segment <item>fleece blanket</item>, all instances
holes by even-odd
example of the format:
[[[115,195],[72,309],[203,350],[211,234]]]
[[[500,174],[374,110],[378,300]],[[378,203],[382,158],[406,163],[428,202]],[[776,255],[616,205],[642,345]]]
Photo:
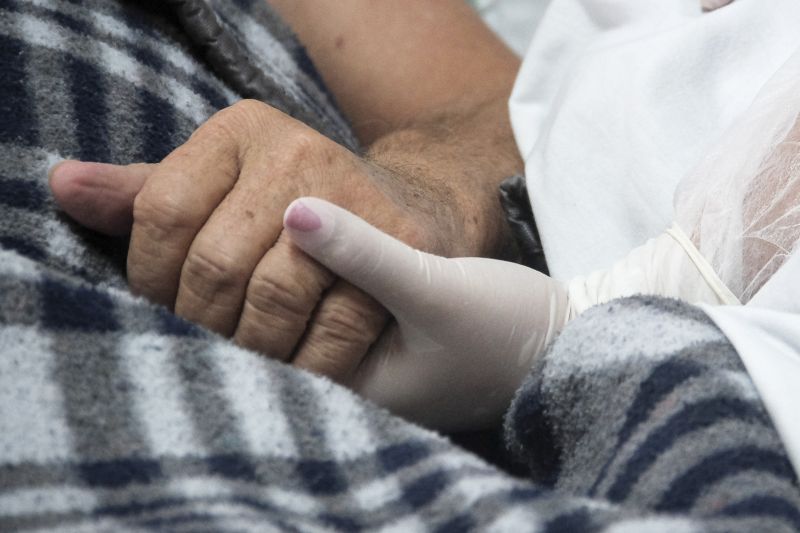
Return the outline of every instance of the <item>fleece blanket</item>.
[[[399,419],[333,383],[246,351],[126,292],[124,277],[125,242],[102,238],[73,226],[55,207],[45,187],[49,164],[65,156],[111,162],[156,161],[182,142],[210,113],[254,93],[354,149],[355,141],[292,34],[261,2],[253,1],[186,2],[0,0],[0,531],[570,531],[663,532],[800,530],[800,491],[780,441],[733,347],[703,312],[680,302],[641,296],[591,309],[568,327],[533,368],[505,416],[505,443],[518,468],[511,474],[453,444],[452,440]],[[217,68],[225,53],[237,58],[237,69]],[[212,25],[191,22],[197,9]],[[257,68],[258,78],[236,75]]]

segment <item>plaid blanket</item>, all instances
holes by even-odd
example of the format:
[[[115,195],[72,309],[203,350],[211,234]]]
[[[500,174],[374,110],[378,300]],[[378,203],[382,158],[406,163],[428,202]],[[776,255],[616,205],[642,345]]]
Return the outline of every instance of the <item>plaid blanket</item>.
[[[638,296],[592,309],[570,325],[533,368],[505,417],[506,445],[525,474],[516,477],[453,444],[451,440],[398,419],[332,383],[246,351],[127,292],[124,281],[125,242],[98,237],[73,226],[55,207],[46,189],[46,168],[65,156],[119,163],[160,160],[211,114],[251,91],[354,149],[356,143],[293,36],[261,1],[194,2],[217,25],[197,24],[187,2],[0,0],[0,530],[88,531],[466,531],[800,531],[800,497],[797,480],[763,406],[730,343],[700,310],[676,301]],[[218,70],[208,36],[210,26],[243,68],[260,71],[257,88],[243,86],[235,73]]]

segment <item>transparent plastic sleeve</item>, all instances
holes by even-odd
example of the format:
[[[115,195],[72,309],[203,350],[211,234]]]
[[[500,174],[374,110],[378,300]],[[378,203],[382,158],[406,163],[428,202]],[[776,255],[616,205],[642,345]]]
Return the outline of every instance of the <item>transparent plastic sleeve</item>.
[[[723,137],[712,152],[680,183],[675,195],[675,214],[677,223],[728,288],[743,303],[748,302],[782,265],[793,251],[800,236],[800,101],[800,51],[797,51],[779,70],[764,87],[751,106]]]

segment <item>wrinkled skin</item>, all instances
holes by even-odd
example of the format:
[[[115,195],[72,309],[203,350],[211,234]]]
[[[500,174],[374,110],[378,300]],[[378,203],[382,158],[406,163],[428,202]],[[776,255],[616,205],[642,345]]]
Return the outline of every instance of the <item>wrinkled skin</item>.
[[[508,119],[507,102],[519,62],[462,0],[383,2],[361,0],[321,3],[316,0],[271,0],[272,6],[294,27],[365,149],[363,159],[267,105],[245,100],[213,116],[159,164],[114,165],[68,161],[51,171],[51,186],[57,201],[76,221],[105,234],[131,234],[127,276],[132,290],[247,347],[346,383],[386,325],[388,313],[368,296],[335,276],[292,245],[280,230],[283,211],[294,198],[307,195],[328,199],[416,248],[445,256],[496,256],[508,253],[509,237],[497,196],[498,183],[522,169]]]

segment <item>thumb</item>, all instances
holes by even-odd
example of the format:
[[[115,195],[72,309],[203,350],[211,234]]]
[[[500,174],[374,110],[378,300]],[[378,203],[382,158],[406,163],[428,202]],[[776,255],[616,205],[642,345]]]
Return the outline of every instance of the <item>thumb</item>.
[[[133,204],[135,198],[154,168],[154,164],[134,164],[126,166],[75,161],[64,161],[53,167],[49,173],[49,181],[56,203],[71,217],[82,225],[99,232],[110,235],[125,235],[130,233],[133,221]]]
[[[308,254],[337,274],[374,297],[399,320],[435,336],[439,342],[462,346],[503,348],[506,353],[518,353],[522,348],[529,354],[539,353],[566,321],[568,308],[568,299],[564,284],[518,264],[483,258],[467,258],[449,259],[421,252],[387,235],[352,213],[321,199],[306,197],[294,201],[285,212],[284,225],[293,242]]]
[[[414,313],[416,308],[427,305],[422,301],[431,287],[437,287],[441,293],[441,284],[447,284],[449,276],[444,273],[452,268],[446,259],[419,251],[382,232],[354,214],[327,201],[311,197],[305,197],[294,201],[285,211],[284,226],[294,243],[305,252],[344,279],[352,283],[371,295],[395,315]]]

